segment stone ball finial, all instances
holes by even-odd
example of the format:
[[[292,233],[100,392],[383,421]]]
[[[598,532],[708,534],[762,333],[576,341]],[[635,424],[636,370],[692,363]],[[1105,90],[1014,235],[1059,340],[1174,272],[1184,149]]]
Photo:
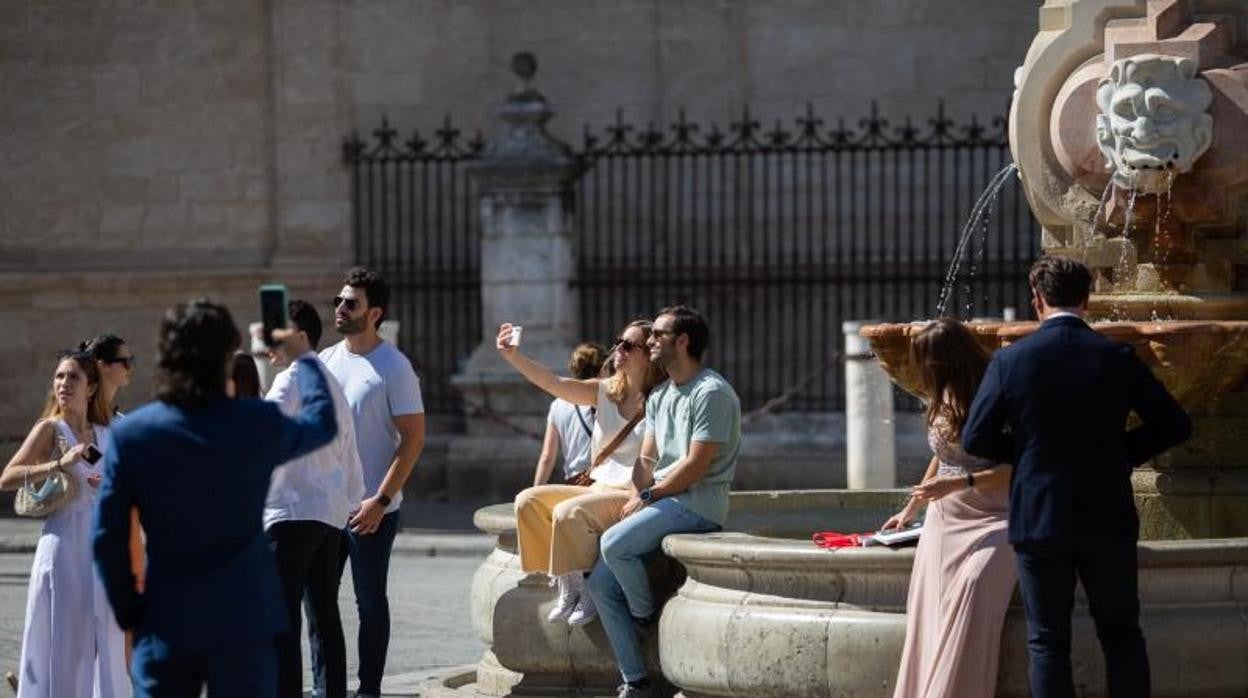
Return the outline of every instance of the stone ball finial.
[[[510,66],[513,73],[527,83],[531,82],[536,74],[538,65],[534,53],[523,51],[514,54],[511,60]]]

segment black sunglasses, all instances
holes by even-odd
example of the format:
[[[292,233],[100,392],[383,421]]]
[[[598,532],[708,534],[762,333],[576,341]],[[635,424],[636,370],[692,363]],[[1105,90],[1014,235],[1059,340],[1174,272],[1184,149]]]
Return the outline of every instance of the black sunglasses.
[[[624,338],[618,338],[616,341],[616,346],[622,353],[630,353],[635,349],[639,349],[643,348],[643,345]]]
[[[112,364],[123,364],[128,369],[132,369],[135,365],[137,358],[134,356],[128,356],[124,357],[118,357],[111,359],[102,359],[105,363]]]
[[[348,312],[354,312],[359,304],[358,299],[346,298],[339,296],[335,296],[331,302],[331,307],[336,310],[340,306],[344,306]]]

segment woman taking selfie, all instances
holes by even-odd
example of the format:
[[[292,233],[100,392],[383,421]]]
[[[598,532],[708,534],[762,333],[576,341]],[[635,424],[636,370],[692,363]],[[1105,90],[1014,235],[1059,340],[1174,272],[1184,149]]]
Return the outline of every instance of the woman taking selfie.
[[[643,410],[647,394],[666,377],[661,367],[650,360],[646,346],[651,330],[650,321],[634,321],[625,327],[608,358],[617,373],[606,379],[578,379],[558,377],[551,369],[521,354],[513,339],[512,324],[501,325],[496,344],[501,356],[528,380],[551,395],[576,405],[596,407],[596,416],[591,443],[591,459],[587,477],[592,485],[543,485],[520,491],[515,500],[521,567],[527,573],[544,572],[552,578],[559,591],[557,603],[547,617],[549,621],[581,625],[591,622],[598,615],[588,594],[582,593],[584,578],[597,561],[600,534],[621,518],[621,508],[630,498],[633,466],[639,456],[644,433]]]
[[[926,503],[928,508],[914,561],[907,604],[907,630],[900,669],[894,693],[895,698],[990,698],[995,694],[1000,638],[1007,607],[1016,583],[1015,558],[1008,541],[1008,489],[1012,467],[968,455],[960,446],[961,431],[990,358],[964,324],[946,318],[933,322],[916,335],[911,348],[912,363],[918,367],[922,393],[930,398],[925,414],[929,444],[934,453],[923,480],[901,512],[887,520],[884,530],[905,527]]]
[[[101,478],[100,455],[104,448],[111,411],[105,398],[95,361],[86,353],[65,354],[57,363],[43,415],[0,475],[0,490],[16,490],[27,484],[37,486],[50,478],[64,473],[72,483],[65,501],[47,518],[35,552],[30,581],[21,656],[18,695],[26,698],[76,696],[106,698],[130,696],[130,683],[126,671],[123,633],[115,621],[93,567],[91,544],[91,520]]]

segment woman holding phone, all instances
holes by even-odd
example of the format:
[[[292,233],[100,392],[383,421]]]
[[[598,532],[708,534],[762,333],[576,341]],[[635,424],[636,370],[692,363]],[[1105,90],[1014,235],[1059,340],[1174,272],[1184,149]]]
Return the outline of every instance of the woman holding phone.
[[[645,400],[652,389],[667,378],[661,366],[651,361],[645,346],[653,327],[649,321],[634,321],[625,326],[608,357],[616,372],[609,378],[574,379],[557,376],[551,369],[521,354],[518,338],[510,324],[501,325],[496,344],[501,356],[530,382],[555,397],[574,404],[597,408],[591,441],[590,486],[564,485],[540,485],[519,492],[515,500],[521,567],[526,573],[543,572],[551,577],[560,594],[547,620],[578,625],[589,623],[598,615],[588,594],[582,593],[584,578],[597,561],[600,535],[621,518],[621,509],[631,496],[633,466],[639,456],[645,427],[642,422]]]
[[[58,360],[43,415],[0,475],[0,490],[15,490],[29,482],[40,482],[59,470],[70,475],[75,485],[71,498],[47,518],[35,552],[30,581],[21,656],[18,695],[23,698],[75,696],[106,698],[130,696],[130,683],[125,664],[124,636],[116,622],[94,570],[91,545],[92,514],[101,480],[100,453],[104,448],[111,411],[102,389],[100,375],[91,354],[66,352]]]

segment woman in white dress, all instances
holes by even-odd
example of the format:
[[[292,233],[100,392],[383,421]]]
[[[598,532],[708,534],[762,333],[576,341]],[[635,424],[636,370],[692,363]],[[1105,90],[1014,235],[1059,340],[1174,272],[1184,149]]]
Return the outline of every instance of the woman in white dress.
[[[552,577],[559,592],[556,604],[546,618],[551,622],[565,621],[574,626],[591,622],[598,615],[589,594],[582,593],[584,578],[597,561],[600,534],[621,518],[621,508],[630,499],[633,466],[640,455],[645,423],[640,419],[648,393],[667,377],[661,367],[650,360],[646,345],[652,329],[650,321],[635,321],[627,325],[615,343],[609,360],[616,372],[609,378],[579,380],[560,377],[547,367],[521,354],[511,342],[511,324],[501,325],[496,345],[501,355],[530,382],[554,396],[575,404],[597,408],[591,443],[591,486],[545,485],[528,488],[517,495],[515,502],[521,567],[526,573],[543,572]],[[616,442],[615,448],[600,458]]]
[[[123,633],[116,622],[94,570],[91,545],[91,520],[102,472],[102,462],[90,463],[83,457],[90,445],[104,452],[111,409],[102,392],[98,369],[89,355],[78,353],[63,356],[58,362],[43,415],[0,475],[1,490],[15,490],[27,482],[40,482],[57,470],[68,473],[76,482],[72,499],[46,519],[35,553],[30,582],[21,656],[18,698],[121,697],[132,694],[126,669]]]

